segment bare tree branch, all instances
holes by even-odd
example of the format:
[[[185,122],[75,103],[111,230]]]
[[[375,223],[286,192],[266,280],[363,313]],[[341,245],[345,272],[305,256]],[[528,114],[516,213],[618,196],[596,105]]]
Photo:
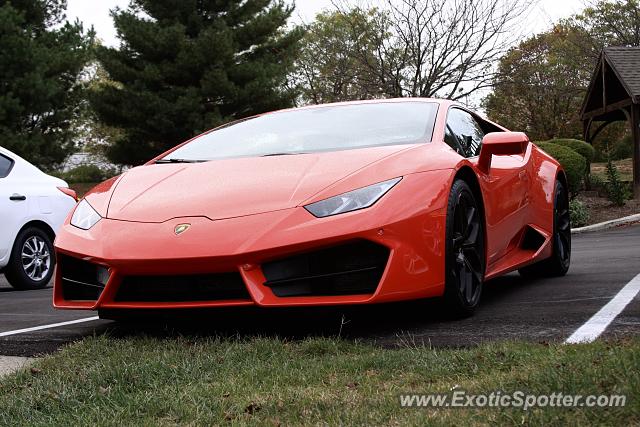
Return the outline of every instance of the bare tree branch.
[[[325,71],[313,74],[319,80],[333,79],[332,84],[346,80],[351,82],[349,87],[341,86],[331,96],[331,100],[352,99],[356,95],[364,98],[416,96],[427,97],[444,97],[456,100],[465,98],[477,91],[488,88],[495,80],[498,59],[521,39],[523,22],[534,3],[522,0],[389,0],[374,3],[368,0],[332,0],[336,16],[341,16],[340,25],[352,26],[348,29],[336,29],[334,37],[350,37],[352,42],[342,44],[340,53],[325,51],[314,57],[316,67],[323,67]],[[317,94],[308,94],[308,101],[317,102]],[[336,40],[325,40],[324,45],[336,45]],[[325,28],[322,36],[329,37],[333,34]],[[311,80],[303,83],[312,93]],[[326,73],[332,66],[335,72]],[[315,40],[317,46],[323,41]]]

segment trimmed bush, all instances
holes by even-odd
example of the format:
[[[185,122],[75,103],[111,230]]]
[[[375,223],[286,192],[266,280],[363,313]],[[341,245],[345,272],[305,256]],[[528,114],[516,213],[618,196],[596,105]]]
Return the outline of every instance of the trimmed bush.
[[[110,171],[104,171],[95,165],[80,165],[60,175],[61,178],[70,183],[95,183],[103,181],[110,175]]]
[[[548,142],[564,146],[570,148],[585,158],[586,162],[584,180],[585,188],[590,191],[591,188],[591,164],[595,157],[596,152],[594,147],[590,144],[584,141],[575,139],[554,139],[546,142]]]
[[[589,165],[593,160],[595,155],[595,150],[593,146],[587,142],[575,139],[553,139],[545,142],[552,143],[564,146],[570,148],[576,152],[584,157]]]
[[[581,190],[583,181],[585,176],[586,166],[587,163],[585,158],[569,147],[553,143],[545,142],[536,143],[536,145],[559,162],[564,168],[568,181],[570,193],[574,196]]]

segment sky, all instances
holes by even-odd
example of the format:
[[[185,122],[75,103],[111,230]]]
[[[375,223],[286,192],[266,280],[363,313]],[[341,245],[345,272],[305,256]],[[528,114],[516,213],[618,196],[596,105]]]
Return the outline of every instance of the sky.
[[[130,0],[68,0],[67,18],[72,21],[77,18],[84,23],[86,28],[93,25],[99,38],[107,45],[116,46],[118,42],[109,11],[115,7],[126,8]],[[531,16],[527,19],[530,34],[542,32],[550,27],[551,23],[582,10],[586,0],[539,0],[537,5],[532,9]],[[324,9],[331,7],[331,0],[296,0],[296,10],[294,14],[294,19],[299,22],[311,22],[316,14]]]

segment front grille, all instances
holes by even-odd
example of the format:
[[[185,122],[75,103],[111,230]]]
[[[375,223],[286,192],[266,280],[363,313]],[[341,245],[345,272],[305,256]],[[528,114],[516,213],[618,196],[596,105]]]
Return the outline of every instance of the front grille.
[[[122,281],[115,297],[115,301],[122,302],[180,302],[230,300],[251,300],[240,274],[236,273],[226,273],[202,275],[164,276],[125,276]]]
[[[381,245],[366,241],[359,241],[339,246],[307,253],[263,264],[262,269],[264,275],[267,280],[264,284],[272,289],[275,295],[279,297],[306,296],[325,296],[373,294],[377,288],[387,263],[389,255],[389,249]]]
[[[58,267],[61,273],[61,282],[63,297],[66,300],[91,301],[96,301],[100,296],[110,275],[106,267],[66,255],[58,255]]]

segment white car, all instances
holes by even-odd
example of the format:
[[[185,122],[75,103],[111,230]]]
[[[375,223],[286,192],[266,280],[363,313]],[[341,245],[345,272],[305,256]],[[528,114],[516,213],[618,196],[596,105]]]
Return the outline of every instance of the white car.
[[[55,234],[76,202],[77,197],[74,191],[69,189],[66,182],[58,178],[47,175],[36,167],[10,151],[0,147],[0,272],[4,273],[9,283],[16,289],[36,289],[45,287],[51,279],[55,263],[53,245]]]

